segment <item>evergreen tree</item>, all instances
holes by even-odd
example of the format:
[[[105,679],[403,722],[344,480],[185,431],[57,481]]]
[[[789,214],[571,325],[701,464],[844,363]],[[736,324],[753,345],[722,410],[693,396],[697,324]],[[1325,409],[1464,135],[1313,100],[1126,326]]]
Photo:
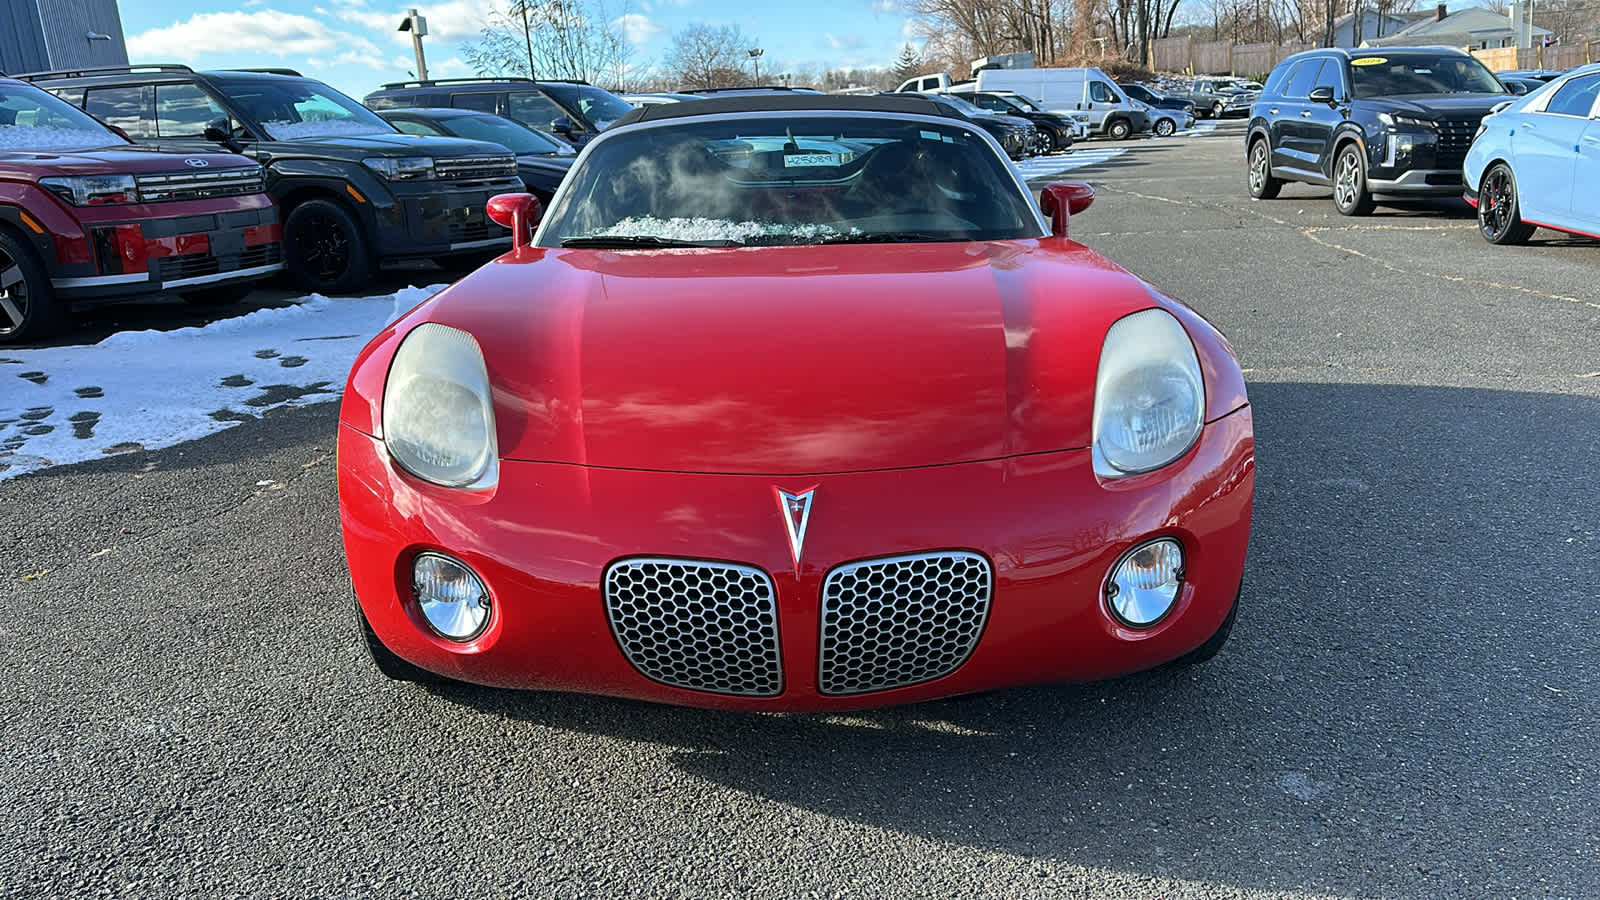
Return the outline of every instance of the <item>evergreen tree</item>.
[[[910,43],[906,43],[897,58],[892,70],[896,84],[916,76],[922,73],[923,62],[921,56]]]

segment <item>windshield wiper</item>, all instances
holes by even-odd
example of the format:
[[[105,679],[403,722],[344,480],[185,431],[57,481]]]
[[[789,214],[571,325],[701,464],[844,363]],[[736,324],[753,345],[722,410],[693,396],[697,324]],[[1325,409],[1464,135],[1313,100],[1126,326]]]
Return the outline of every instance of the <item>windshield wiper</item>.
[[[675,239],[646,235],[590,235],[563,239],[560,246],[564,248],[606,249],[704,247],[728,247],[739,246],[738,242],[723,240],[695,241]]]
[[[894,243],[963,241],[971,239],[963,235],[947,233],[912,231],[892,231],[888,232],[867,232],[820,236],[816,243],[834,244],[851,243]]]

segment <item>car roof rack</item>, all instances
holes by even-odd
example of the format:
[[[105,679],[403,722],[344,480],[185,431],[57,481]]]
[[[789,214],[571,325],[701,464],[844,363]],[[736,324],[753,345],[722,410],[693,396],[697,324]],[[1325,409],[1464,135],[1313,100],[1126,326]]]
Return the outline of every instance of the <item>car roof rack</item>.
[[[230,68],[225,71],[279,75],[295,77],[304,77],[302,73],[294,69],[283,67],[249,67],[247,68]]]
[[[558,83],[582,85],[588,86],[591,83],[582,79],[541,79],[539,80],[548,83]]]
[[[26,81],[72,78],[105,74],[130,74],[149,71],[183,73],[194,73],[193,69],[187,65],[177,64],[150,64],[146,65],[123,65],[54,70],[27,73],[11,76]]]
[[[480,77],[433,79],[388,83],[382,85],[383,89],[389,89],[415,87],[424,87],[445,84],[493,84],[506,82],[521,83],[537,83],[533,79],[517,76],[490,78]]]
[[[735,94],[739,92],[770,91],[805,94],[814,92],[804,88],[796,88],[785,85],[747,85],[743,86],[691,89],[680,92],[697,95]]]

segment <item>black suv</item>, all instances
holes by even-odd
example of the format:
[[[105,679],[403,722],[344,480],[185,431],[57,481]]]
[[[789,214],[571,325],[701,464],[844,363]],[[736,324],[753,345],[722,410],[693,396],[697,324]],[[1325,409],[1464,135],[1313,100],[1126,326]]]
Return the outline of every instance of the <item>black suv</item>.
[[[1017,95],[988,92],[975,92],[960,95],[979,108],[996,114],[1026,118],[1048,139],[1049,145],[1046,149],[1050,152],[1060,152],[1068,149],[1074,144],[1074,127],[1071,119],[1063,114],[1050,112],[1030,105]]]
[[[633,109],[630,104],[608,91],[581,81],[535,81],[524,78],[462,78],[385,84],[383,88],[366,96],[365,104],[375,110],[417,107],[454,107],[489,112],[562,137],[581,147],[602,130]]]
[[[510,249],[510,231],[488,220],[484,206],[492,195],[522,190],[514,157],[502,147],[478,141],[405,135],[352,99],[323,84],[288,70],[196,72],[182,65],[112,67],[21,75],[143,143],[164,149],[215,150],[218,144],[253,158],[266,168],[268,192],[282,209],[285,267],[307,291],[342,293],[363,285],[380,263],[411,258],[445,259]]]
[[[1374,195],[1461,195],[1464,189],[1462,163],[1481,121],[1493,106],[1512,97],[1484,65],[1467,53],[1449,48],[1320,49],[1291,56],[1275,68],[1251,110],[1246,149],[1249,192],[1253,198],[1272,199],[1287,180],[1332,186],[1335,206],[1342,215],[1365,215],[1374,208]]]

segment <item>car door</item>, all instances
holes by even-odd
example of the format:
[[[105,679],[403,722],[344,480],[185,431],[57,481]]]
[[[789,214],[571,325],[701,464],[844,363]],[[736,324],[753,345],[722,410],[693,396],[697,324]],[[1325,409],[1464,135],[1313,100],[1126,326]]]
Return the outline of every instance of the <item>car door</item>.
[[[1571,207],[1574,220],[1580,225],[1580,230],[1592,235],[1600,236],[1600,98],[1591,112],[1590,119],[1579,142],[1571,194]]]
[[[1591,115],[1600,91],[1600,72],[1571,78],[1551,95],[1544,109],[1526,115],[1514,134],[1512,167],[1517,185],[1517,198],[1523,218],[1560,226],[1569,226],[1573,221],[1575,178],[1584,137],[1592,125]]]
[[[1107,118],[1114,112],[1125,107],[1120,95],[1105,82],[1096,79],[1088,81],[1088,99],[1086,107],[1090,114],[1092,126],[1097,130],[1104,131]]]
[[[1332,92],[1332,102],[1308,100],[1300,115],[1301,139],[1309,168],[1316,173],[1329,174],[1332,168],[1330,156],[1332,152],[1335,131],[1347,118],[1349,92],[1344,83],[1344,65],[1339,59],[1324,58],[1314,80],[1311,93],[1323,88]]]
[[[1306,59],[1296,63],[1283,81],[1279,94],[1266,104],[1270,143],[1273,150],[1272,163],[1274,167],[1305,173],[1310,171],[1315,159],[1307,156],[1303,120],[1309,113],[1309,94],[1322,63],[1321,59]]]

